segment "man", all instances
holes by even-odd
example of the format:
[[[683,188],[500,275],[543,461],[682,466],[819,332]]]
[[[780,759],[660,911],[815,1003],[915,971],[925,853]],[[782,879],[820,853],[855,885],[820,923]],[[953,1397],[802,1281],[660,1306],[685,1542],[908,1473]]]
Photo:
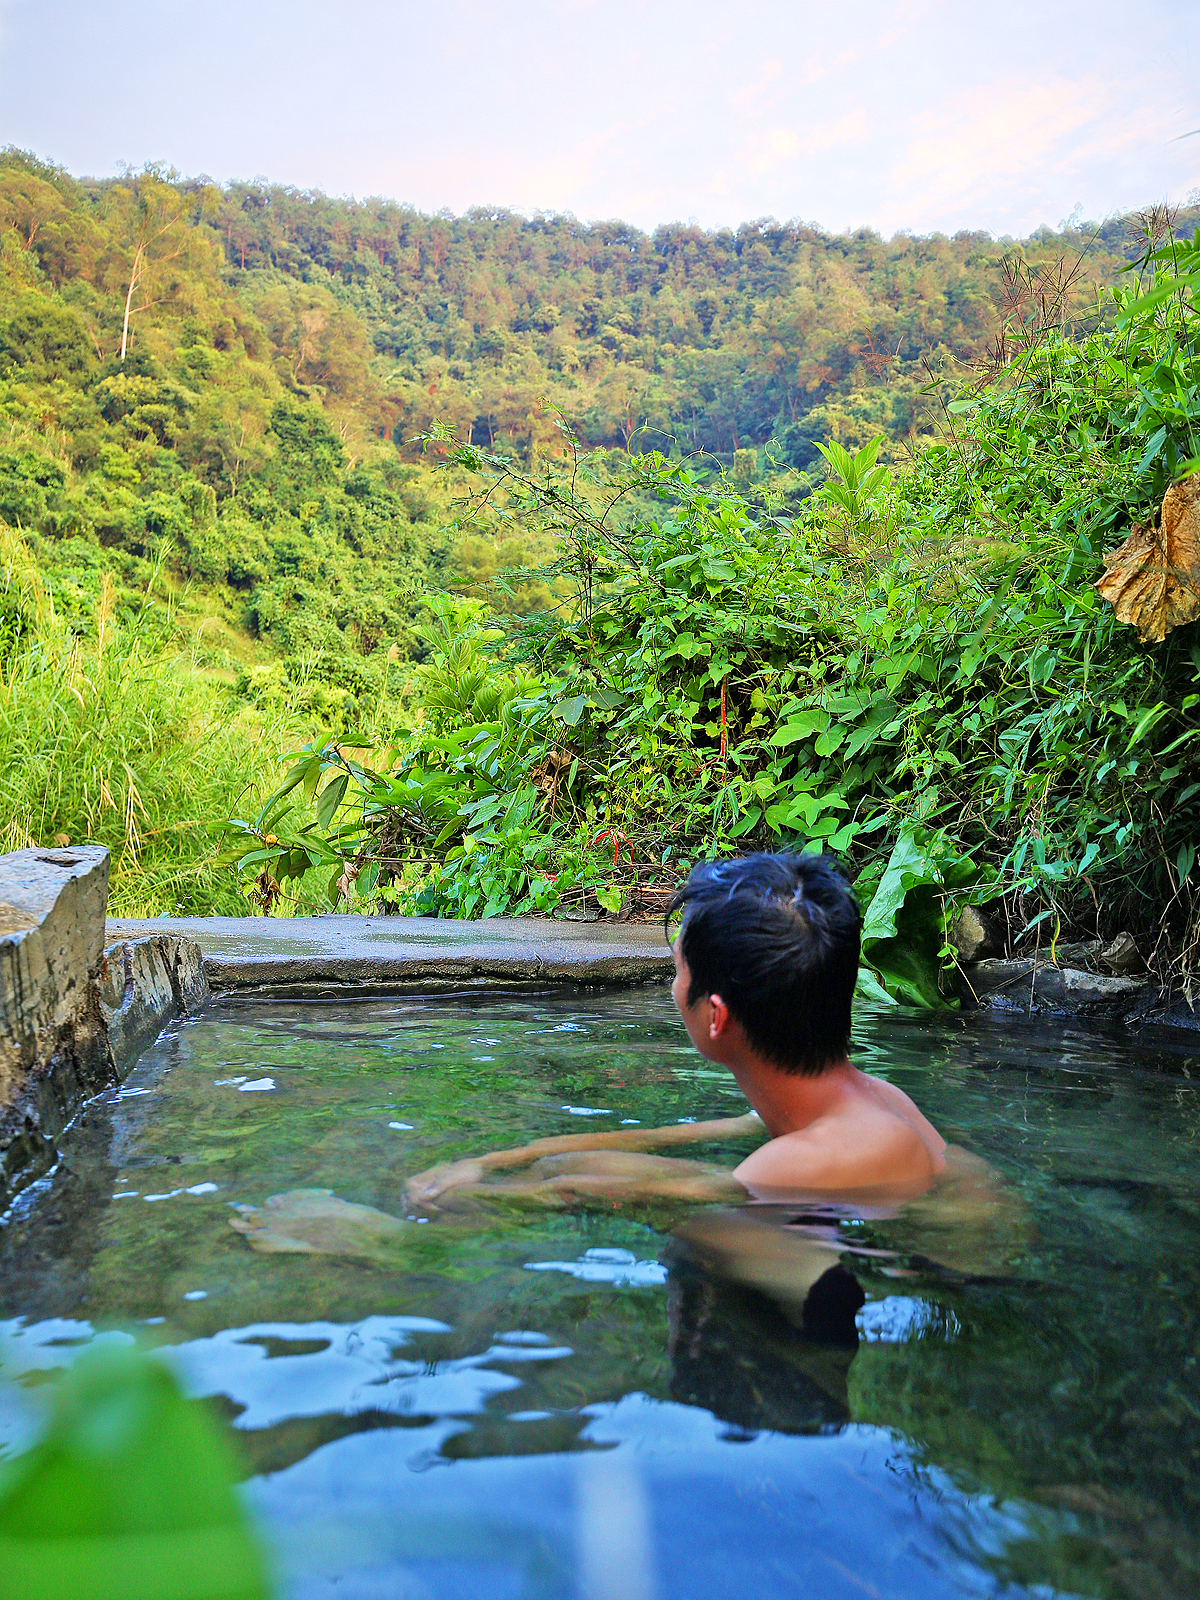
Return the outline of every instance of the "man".
[[[704,1057],[729,1069],[753,1110],[750,1117],[621,1133],[565,1136],[434,1169],[410,1179],[405,1192],[410,1208],[439,1203],[455,1190],[476,1189],[489,1171],[534,1164],[535,1182],[488,1186],[489,1191],[553,1203],[551,1197],[590,1193],[711,1199],[827,1194],[903,1199],[925,1192],[945,1168],[946,1143],[903,1091],[856,1069],[848,1059],[851,1007],[859,966],[861,915],[846,880],[823,855],[764,854],[698,865],[674,897],[667,915],[684,912],[673,948],[676,972],[672,995],[693,1044]],[[692,1141],[742,1137],[765,1131],[769,1140],[732,1171],[652,1157],[631,1160],[628,1153]]]
[[[903,1091],[857,1070],[848,1059],[851,1004],[858,971],[861,915],[842,874],[822,855],[764,854],[698,865],[667,911],[684,913],[673,948],[676,971],[672,994],[693,1043],[703,1056],[728,1068],[754,1110],[738,1119],[552,1138],[436,1167],[408,1180],[404,1205],[409,1214],[428,1213],[480,1196],[533,1205],[561,1207],[596,1200],[770,1201],[815,1196],[885,1204],[915,1198],[930,1188],[946,1167],[946,1143]],[[389,1232],[402,1222],[314,1191],[297,1191],[232,1222],[259,1248],[327,1249],[312,1230],[341,1240],[344,1224]],[[765,1132],[768,1140],[733,1169],[643,1153],[688,1142],[744,1138]],[[525,1177],[491,1181],[490,1173],[526,1167]]]

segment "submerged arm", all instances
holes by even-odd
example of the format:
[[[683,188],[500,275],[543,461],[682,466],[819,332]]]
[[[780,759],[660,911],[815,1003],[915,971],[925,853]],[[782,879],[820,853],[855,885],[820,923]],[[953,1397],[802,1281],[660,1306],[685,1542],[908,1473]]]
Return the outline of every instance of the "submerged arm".
[[[449,1199],[467,1194],[503,1199],[520,1204],[555,1208],[586,1200],[608,1200],[618,1203],[648,1199],[668,1199],[694,1202],[743,1201],[749,1196],[744,1186],[726,1169],[700,1162],[641,1153],[602,1150],[582,1151],[539,1158],[528,1175],[496,1183],[472,1182],[456,1185]]]
[[[542,1138],[521,1146],[433,1167],[410,1178],[405,1187],[405,1202],[411,1206],[432,1203],[449,1190],[480,1184],[486,1174],[499,1169],[523,1167],[554,1157],[572,1157],[594,1152],[639,1152],[688,1143],[739,1139],[764,1133],[762,1121],[752,1112],[741,1117],[693,1123],[679,1123],[648,1129],[633,1129]],[[697,1163],[675,1162],[675,1167],[688,1168],[692,1174],[721,1169],[707,1169]],[[572,1170],[581,1174],[588,1170],[586,1166],[572,1163]],[[610,1180],[616,1176],[616,1169],[610,1166],[604,1176]],[[687,1181],[685,1173],[676,1173],[676,1180]],[[600,1175],[594,1165],[589,1169],[593,1177]],[[494,1185],[496,1191],[510,1186]],[[649,1177],[649,1169],[643,1169],[643,1176]]]

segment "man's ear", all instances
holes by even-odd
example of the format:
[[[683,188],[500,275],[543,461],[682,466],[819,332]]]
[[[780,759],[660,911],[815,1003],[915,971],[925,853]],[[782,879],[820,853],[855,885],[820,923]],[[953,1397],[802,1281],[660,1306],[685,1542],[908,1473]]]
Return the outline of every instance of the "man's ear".
[[[719,994],[711,994],[709,998],[710,1013],[709,1020],[709,1037],[714,1040],[720,1038],[728,1028],[732,1020],[731,1014],[725,1002]]]

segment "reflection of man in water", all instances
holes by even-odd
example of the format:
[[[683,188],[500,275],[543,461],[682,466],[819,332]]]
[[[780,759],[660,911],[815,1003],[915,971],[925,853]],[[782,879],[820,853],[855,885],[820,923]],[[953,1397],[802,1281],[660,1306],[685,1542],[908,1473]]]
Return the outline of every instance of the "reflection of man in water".
[[[699,1406],[748,1433],[764,1429],[787,1432],[813,1432],[841,1426],[851,1420],[847,1388],[848,1370],[859,1345],[855,1316],[865,1297],[855,1277],[834,1259],[801,1297],[776,1298],[730,1278],[714,1263],[700,1241],[676,1237],[668,1246],[668,1350],[672,1365],[669,1394],[677,1402]]]

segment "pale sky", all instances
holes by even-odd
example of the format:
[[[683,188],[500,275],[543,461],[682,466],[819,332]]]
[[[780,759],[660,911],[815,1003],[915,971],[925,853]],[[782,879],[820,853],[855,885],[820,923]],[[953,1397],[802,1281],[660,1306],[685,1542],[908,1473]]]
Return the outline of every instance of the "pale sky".
[[[866,224],[883,232],[976,229],[1021,236],[1081,209],[1086,219],[1185,196],[1200,185],[1200,132],[1200,82],[1200,5],[1194,0],[902,0],[761,0],[750,6],[710,0],[524,0],[504,8],[474,0],[340,0],[0,0],[0,141],[31,149],[81,175],[112,176],[121,164],[160,160],[191,176],[267,179],[335,194],[382,195],[431,211],[482,205],[573,212],[586,221],[618,217],[643,227],[694,219],[707,228],[767,216],[815,221],[834,231]]]

